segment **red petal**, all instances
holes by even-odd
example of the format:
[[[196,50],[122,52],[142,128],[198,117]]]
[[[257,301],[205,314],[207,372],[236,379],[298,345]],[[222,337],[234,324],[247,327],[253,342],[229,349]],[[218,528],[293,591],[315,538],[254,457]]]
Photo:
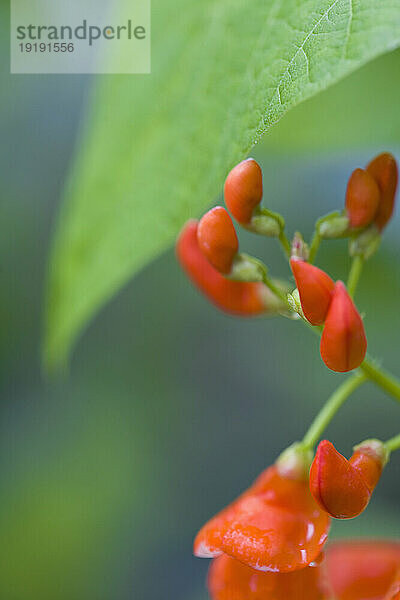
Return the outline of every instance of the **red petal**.
[[[374,178],[369,172],[362,169],[356,169],[352,174],[349,180],[346,193],[346,207],[348,214],[351,227],[356,228],[368,226],[373,221],[378,209],[380,198],[380,190]]]
[[[213,267],[221,273],[226,274],[230,273],[232,266],[233,260],[238,251],[239,244],[234,226],[228,213],[222,206],[217,206],[206,213],[199,222],[197,233],[198,244],[201,251]]]
[[[363,322],[343,283],[339,281],[336,282],[332,300],[327,315],[323,332],[321,338],[320,349],[322,358],[325,363],[331,370],[339,372],[346,372],[356,368],[361,364],[365,357],[367,345]]]
[[[251,568],[226,555],[222,555],[211,563],[208,578],[208,587],[212,600],[322,600],[324,596],[322,592],[321,575],[322,569],[318,567],[309,567],[290,573],[262,573]]]
[[[381,541],[361,541],[357,542],[339,542],[329,546],[327,553],[327,572],[334,596],[338,600],[383,600],[393,584],[400,565],[400,543]]]
[[[290,262],[291,266],[296,282],[304,315],[312,325],[319,325],[324,322],[330,305],[335,284],[331,278],[322,270],[300,259],[292,258]]]
[[[263,193],[262,180],[262,172],[260,167],[254,159],[249,158],[236,165],[229,173],[225,182],[224,191],[225,202],[229,210],[236,220],[240,223],[246,224],[250,222],[254,209],[261,201]]]
[[[331,442],[324,440],[319,445],[310,472],[310,487],[312,495],[321,507],[332,516],[339,519],[355,517],[365,509],[369,501],[371,493],[360,473],[349,462],[346,458],[337,451]]]
[[[383,229],[390,219],[393,213],[398,179],[398,170],[395,158],[390,153],[382,153],[372,160],[367,167],[367,171],[374,177],[380,189],[381,196],[378,209],[374,221],[379,229]]]
[[[327,538],[330,520],[327,514],[319,509],[310,492],[308,482],[291,480],[280,476],[274,465],[264,472],[255,484],[226,509],[205,525],[196,538],[194,549],[195,555],[208,556],[223,552],[257,570],[270,571],[289,572],[306,566],[318,556]]]

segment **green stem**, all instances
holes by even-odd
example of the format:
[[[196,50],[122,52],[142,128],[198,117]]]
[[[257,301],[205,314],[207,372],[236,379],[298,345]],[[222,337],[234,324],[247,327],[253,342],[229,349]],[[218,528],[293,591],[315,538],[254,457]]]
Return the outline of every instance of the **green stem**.
[[[279,240],[282,248],[286,256],[286,257],[290,258],[291,254],[291,245],[283,229],[281,229],[279,236]]]
[[[319,233],[318,229],[316,229],[313,236],[310,246],[309,251],[309,263],[311,263],[312,264],[315,260],[320,244],[322,239]]]
[[[302,443],[308,448],[313,448],[323,432],[339,409],[351,394],[369,378],[364,372],[357,372],[346,379],[333,393],[327,401],[312,423],[304,437]]]
[[[368,357],[367,357],[361,365],[360,368],[367,376],[373,382],[384,390],[390,395],[400,402],[400,381],[392,375],[378,366]]]
[[[388,451],[391,452],[400,449],[400,433],[392,438],[385,442],[385,445]]]
[[[355,292],[359,281],[364,263],[364,259],[362,255],[358,255],[353,258],[348,278],[347,284],[347,288],[349,293],[351,297],[354,297]]]
[[[287,294],[283,291],[269,278],[267,274],[264,274],[263,281],[264,284],[286,305],[290,313],[293,313],[293,310],[287,298]]]

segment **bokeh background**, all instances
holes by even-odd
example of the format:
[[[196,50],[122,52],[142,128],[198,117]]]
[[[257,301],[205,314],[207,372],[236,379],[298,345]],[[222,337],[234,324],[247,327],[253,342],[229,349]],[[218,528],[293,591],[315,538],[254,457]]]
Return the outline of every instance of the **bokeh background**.
[[[9,76],[6,11],[1,3],[0,154],[0,333],[1,410],[0,425],[0,598],[6,600],[206,600],[204,581],[208,562],[191,558],[192,536],[205,520],[240,492],[284,447],[302,436],[311,419],[341,378],[322,366],[316,341],[299,325],[283,319],[235,320],[218,313],[193,289],[178,268],[172,249],[144,270],[93,320],[78,344],[67,376],[52,382],[42,376],[40,361],[45,279],[52,232],[81,123],[85,118],[85,102],[94,78],[79,76]],[[253,152],[264,168],[266,197],[270,207],[285,214],[290,233],[297,229],[310,236],[315,218],[343,205],[345,185],[351,170],[384,149],[400,155],[398,103],[400,56],[398,52],[378,60],[285,117]],[[367,264],[358,294],[358,304],[365,314],[371,354],[383,359],[388,368],[399,372],[400,222],[399,214],[388,228],[379,254]],[[329,428],[328,435],[342,452],[349,454],[352,444],[371,436],[386,438],[400,430],[399,407],[369,383],[345,406]],[[333,525],[334,536],[400,536],[400,456],[394,455],[367,511],[356,520]],[[289,276],[287,267],[274,242],[245,235],[240,239],[247,250],[264,258],[274,275]],[[349,265],[345,241],[323,245],[318,263],[337,278],[345,276]]]

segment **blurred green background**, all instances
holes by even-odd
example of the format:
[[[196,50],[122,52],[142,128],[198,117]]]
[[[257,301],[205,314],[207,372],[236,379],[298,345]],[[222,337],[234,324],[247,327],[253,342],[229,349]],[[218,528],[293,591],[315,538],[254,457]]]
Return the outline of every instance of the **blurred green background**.
[[[0,107],[1,281],[1,375],[0,598],[6,600],[159,600],[204,600],[207,562],[191,558],[192,537],[205,520],[235,496],[292,441],[299,438],[341,376],[330,374],[320,361],[316,340],[298,325],[286,320],[235,320],[216,312],[190,285],[177,266],[172,250],[150,265],[105,308],[86,331],[76,349],[67,378],[47,383],[41,375],[40,350],[43,315],[43,293],[50,238],[92,79],[80,76],[10,76],[5,38],[3,34]],[[285,214],[290,232],[299,229],[310,236],[315,218],[343,205],[346,180],[352,170],[383,149],[400,156],[400,133],[398,104],[400,57],[398,52],[377,61],[290,113],[253,153],[262,162],[268,206]],[[399,373],[400,216],[389,225],[379,254],[367,264],[357,300],[365,314],[370,352]],[[329,428],[328,435],[341,451],[349,454],[352,444],[371,436],[386,438],[399,431],[399,406],[368,384],[345,406]],[[333,526],[335,536],[399,536],[400,456],[394,455],[367,511],[359,519]],[[242,247],[264,258],[274,275],[288,276],[287,267],[275,243],[245,235]],[[348,261],[345,242],[325,243],[318,262],[337,278],[346,276]]]

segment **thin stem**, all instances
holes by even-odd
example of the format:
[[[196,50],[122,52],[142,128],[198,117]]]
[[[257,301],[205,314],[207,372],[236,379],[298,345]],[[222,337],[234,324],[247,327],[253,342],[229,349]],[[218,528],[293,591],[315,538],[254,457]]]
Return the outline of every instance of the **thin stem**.
[[[322,239],[317,228],[314,233],[310,246],[309,253],[309,263],[313,263],[314,262]]]
[[[377,366],[368,356],[361,365],[360,368],[368,377],[373,382],[384,390],[390,395],[395,398],[396,401],[400,402],[400,381],[395,377],[382,368]]]
[[[385,442],[386,449],[390,452],[400,449],[400,434],[398,434]]]
[[[305,435],[302,442],[306,447],[311,448],[315,445],[323,432],[339,409],[351,394],[369,378],[364,372],[357,372],[349,377],[335,390],[321,410],[317,415]]]
[[[267,274],[264,274],[263,281],[264,284],[285,304],[292,314],[293,310],[287,298],[287,294],[283,291],[269,278]]]
[[[291,245],[283,229],[281,229],[278,239],[279,239],[281,246],[286,256],[286,257],[290,258],[291,254]]]
[[[362,255],[358,255],[353,258],[348,278],[347,284],[347,288],[349,293],[351,297],[354,297],[355,293],[361,274],[364,263],[364,259]]]

